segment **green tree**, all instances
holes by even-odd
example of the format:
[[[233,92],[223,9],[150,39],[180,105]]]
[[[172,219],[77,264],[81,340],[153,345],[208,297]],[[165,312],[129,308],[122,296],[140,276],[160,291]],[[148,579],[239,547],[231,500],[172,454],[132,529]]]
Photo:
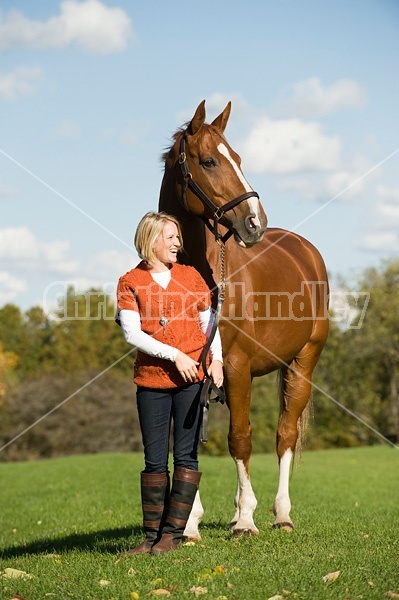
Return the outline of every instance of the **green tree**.
[[[14,352],[18,355],[20,355],[24,341],[24,320],[23,315],[18,307],[12,304],[7,304],[2,308],[0,310],[0,339],[2,342],[5,350]]]
[[[131,371],[134,351],[125,341],[120,328],[115,321],[115,308],[113,300],[101,291],[93,289],[89,290],[83,294],[75,294],[73,288],[69,288],[57,312],[58,319],[54,331],[54,355],[53,360],[59,369],[69,372],[88,368],[105,369],[113,365],[116,370],[126,373]]]
[[[368,269],[364,274],[360,282],[361,289],[370,292],[370,299],[363,325],[359,333],[358,360],[362,363],[365,375],[369,374],[369,379],[379,401],[378,405],[379,413],[376,417],[376,422],[384,435],[393,441],[399,441],[399,260],[384,261],[381,269]]]

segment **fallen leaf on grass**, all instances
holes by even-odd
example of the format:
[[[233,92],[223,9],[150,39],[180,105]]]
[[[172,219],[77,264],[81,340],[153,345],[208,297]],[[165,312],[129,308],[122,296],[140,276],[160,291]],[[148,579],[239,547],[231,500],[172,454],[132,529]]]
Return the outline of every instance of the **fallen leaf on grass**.
[[[269,598],[268,600],[284,600],[284,597],[280,595],[276,595],[274,596]]]
[[[102,579],[102,580],[99,581],[99,585],[104,586],[110,585],[111,583],[110,581]]]
[[[391,591],[389,591],[385,594],[386,597],[393,598],[397,598],[395,599],[399,598],[399,593],[395,593]]]
[[[3,573],[1,574],[1,578],[6,579],[32,579],[33,577],[34,576],[23,571],[12,568],[5,568]]]
[[[130,593],[131,600],[139,600],[139,595],[136,591]]]
[[[339,576],[340,575],[340,571],[336,571],[328,574],[323,577],[323,581],[326,582],[332,582],[336,580]]]
[[[218,575],[219,575],[223,574],[227,572],[227,568],[221,565],[220,565],[213,568],[213,572]]]
[[[199,586],[192,586],[189,591],[195,594],[196,595],[201,595],[209,593],[207,587]]]
[[[14,594],[11,598],[10,600],[26,600],[25,597],[22,596],[18,594]]]
[[[172,594],[168,590],[164,588],[159,588],[161,589],[152,590],[152,591],[147,594],[149,595],[160,596],[164,596],[168,597]]]
[[[211,569],[206,567],[205,572],[199,575],[199,579],[203,581],[208,580],[215,576],[223,575],[227,572],[227,568],[221,565],[216,566]]]

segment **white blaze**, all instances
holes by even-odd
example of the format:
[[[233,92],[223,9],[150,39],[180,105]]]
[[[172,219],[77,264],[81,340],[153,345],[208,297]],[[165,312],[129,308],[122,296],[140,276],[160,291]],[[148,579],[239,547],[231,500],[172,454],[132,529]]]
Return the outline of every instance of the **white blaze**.
[[[254,191],[253,189],[249,184],[245,178],[240,168],[231,156],[227,147],[221,142],[217,147],[218,151],[229,161],[238,177],[240,181],[243,185],[246,192]],[[256,215],[255,224],[260,225],[259,210],[259,199],[255,197],[250,197],[247,201],[249,205],[250,211]]]

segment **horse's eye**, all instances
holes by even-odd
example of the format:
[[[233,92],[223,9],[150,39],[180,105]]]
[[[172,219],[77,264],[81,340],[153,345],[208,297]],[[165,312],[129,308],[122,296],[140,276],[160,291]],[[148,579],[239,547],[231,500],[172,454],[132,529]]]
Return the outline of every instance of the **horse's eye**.
[[[206,168],[211,168],[215,166],[216,165],[216,161],[212,158],[208,158],[201,161],[202,166]]]

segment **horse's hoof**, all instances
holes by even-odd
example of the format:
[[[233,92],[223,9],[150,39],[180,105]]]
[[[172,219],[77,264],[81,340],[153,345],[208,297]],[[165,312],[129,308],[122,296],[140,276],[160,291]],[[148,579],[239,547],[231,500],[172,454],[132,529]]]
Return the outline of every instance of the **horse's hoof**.
[[[293,523],[289,522],[278,522],[280,523],[275,523],[273,524],[273,528],[278,529],[285,531],[292,532],[294,528],[294,527]]]
[[[255,532],[249,529],[234,529],[232,532],[232,539],[235,540],[244,537],[251,537],[255,535]]]
[[[199,536],[196,537],[192,536],[183,536],[182,539],[182,543],[188,543],[192,544],[193,543],[197,543],[201,541],[201,537]]]

